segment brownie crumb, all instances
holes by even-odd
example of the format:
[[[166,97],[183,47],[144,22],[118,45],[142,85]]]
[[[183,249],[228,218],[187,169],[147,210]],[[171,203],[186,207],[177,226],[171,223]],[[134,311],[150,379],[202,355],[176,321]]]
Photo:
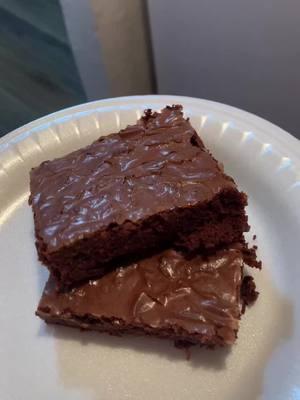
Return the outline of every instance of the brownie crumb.
[[[243,303],[243,308],[242,312],[246,311],[245,310],[245,307],[253,304],[257,299],[259,295],[259,293],[256,289],[256,285],[252,276],[245,276],[242,283],[241,290],[241,295],[244,305]]]
[[[253,240],[256,240],[257,236],[255,233],[253,236]]]
[[[245,263],[249,266],[254,268],[261,269],[262,267],[262,263],[261,261],[257,259],[257,253],[256,255],[257,250],[257,246],[256,245],[251,247],[246,243],[244,243],[243,250],[242,249],[243,254],[243,258]]]

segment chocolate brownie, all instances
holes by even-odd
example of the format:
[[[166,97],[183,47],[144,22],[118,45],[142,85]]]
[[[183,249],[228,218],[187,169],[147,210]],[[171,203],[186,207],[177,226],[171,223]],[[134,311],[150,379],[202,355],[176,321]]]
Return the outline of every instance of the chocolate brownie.
[[[66,287],[84,279],[101,276],[107,272],[109,263],[131,254],[142,258],[151,249],[156,252],[174,245],[186,250],[213,247],[239,240],[248,227],[244,208],[247,202],[247,196],[238,190],[232,178],[224,174],[221,167],[205,147],[188,120],[184,118],[181,105],[164,108],[159,114],[148,110],[135,126],[130,126],[116,134],[103,137],[86,147],[61,158],[45,162],[31,171],[30,180],[31,195],[30,202],[33,208],[37,249],[40,260],[47,265],[60,287]]]
[[[71,326],[88,330],[95,330],[117,335],[127,334],[150,335],[173,340],[178,344],[184,345],[197,344],[208,346],[232,344],[236,340],[243,303],[241,292],[243,276],[243,255],[239,243],[226,249],[220,250],[208,257],[198,255],[189,260],[181,253],[174,250],[168,250],[130,265],[125,268],[121,267],[96,280],[92,280],[67,292],[56,292],[53,277],[49,279],[39,304],[36,314],[47,322]],[[248,297],[244,286],[244,297]]]

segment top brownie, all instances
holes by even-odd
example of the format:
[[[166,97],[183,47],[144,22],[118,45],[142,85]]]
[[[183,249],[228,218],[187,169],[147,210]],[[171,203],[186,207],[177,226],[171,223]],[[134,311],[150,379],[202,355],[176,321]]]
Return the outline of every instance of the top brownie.
[[[248,226],[245,214],[246,196],[238,190],[232,178],[224,174],[221,167],[205,147],[188,120],[183,117],[182,106],[165,107],[159,114],[148,109],[136,125],[130,126],[118,133],[103,137],[86,147],[61,158],[45,162],[31,171],[30,182],[31,195],[30,200],[34,214],[36,241],[39,257],[49,268],[61,286],[66,286],[80,280],[102,275],[113,260],[132,255],[142,257],[145,252],[166,247],[175,243],[183,248],[212,247],[239,239]]]

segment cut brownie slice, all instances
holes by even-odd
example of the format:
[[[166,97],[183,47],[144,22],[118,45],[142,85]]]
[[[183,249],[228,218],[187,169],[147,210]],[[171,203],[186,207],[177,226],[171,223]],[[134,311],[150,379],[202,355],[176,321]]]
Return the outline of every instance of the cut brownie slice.
[[[187,119],[183,117],[182,106],[167,107],[160,113],[147,112],[135,125],[129,127],[117,134],[102,137],[92,144],[61,158],[45,162],[31,171],[30,187],[31,191],[30,201],[34,214],[36,242],[40,260],[47,265],[60,286],[65,287],[81,280],[100,276],[107,272],[106,264],[132,254],[141,258],[150,250],[156,251],[171,247],[174,243],[186,250],[213,247],[239,240],[248,227],[244,208],[247,202],[246,195],[238,191],[233,179],[224,174],[218,163],[207,150]]]
[[[47,283],[36,313],[47,322],[65,325],[119,335],[126,333],[133,334],[151,335],[172,340],[181,345],[198,344],[208,346],[233,344],[236,338],[243,304],[241,293],[243,274],[243,256],[240,245],[236,244],[227,249],[219,250],[214,256],[197,256],[189,260],[177,251],[169,250],[126,267],[117,269],[97,280],[92,280],[67,292],[57,292],[52,278]]]

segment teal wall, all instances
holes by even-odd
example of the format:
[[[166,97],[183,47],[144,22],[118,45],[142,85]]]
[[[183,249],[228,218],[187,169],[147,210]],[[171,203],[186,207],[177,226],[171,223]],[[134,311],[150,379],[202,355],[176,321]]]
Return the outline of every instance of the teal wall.
[[[59,0],[0,0],[0,136],[32,120],[60,109],[84,102],[86,98],[75,63],[67,35]]]

